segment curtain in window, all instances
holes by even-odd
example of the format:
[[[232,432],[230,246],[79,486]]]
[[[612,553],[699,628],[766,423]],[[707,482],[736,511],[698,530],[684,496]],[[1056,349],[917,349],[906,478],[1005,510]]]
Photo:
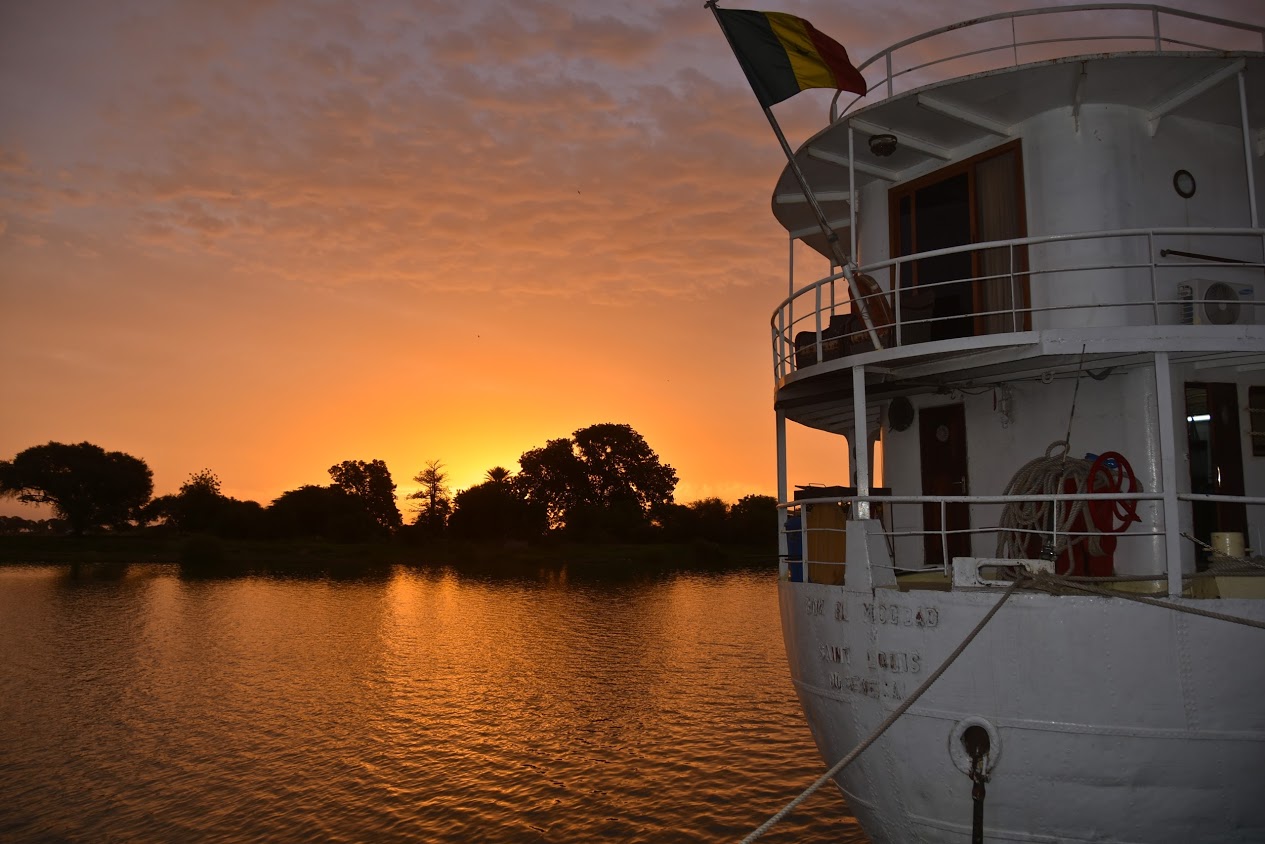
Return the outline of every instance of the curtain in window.
[[[986,280],[979,282],[976,306],[977,318],[976,333],[996,333],[1023,330],[1026,324],[1026,316],[1016,310],[1023,307],[1022,299],[1018,294],[1024,278],[1014,274],[1023,270],[1020,258],[1021,248],[1016,247],[1013,251],[1007,248],[980,250],[979,276]],[[1013,149],[1002,154],[981,160],[975,166],[977,240],[983,242],[1009,239],[1021,236],[1019,216],[1016,156]],[[1012,253],[1016,266],[1011,267]]]

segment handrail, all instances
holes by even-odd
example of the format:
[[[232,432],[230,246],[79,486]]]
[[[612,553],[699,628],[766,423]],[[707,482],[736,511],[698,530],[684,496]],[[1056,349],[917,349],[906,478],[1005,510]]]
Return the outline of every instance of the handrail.
[[[1152,492],[1048,493],[1008,495],[854,495],[824,496],[779,502],[779,534],[802,536],[797,557],[788,559],[795,562],[846,565],[842,560],[811,558],[808,553],[808,538],[815,535],[845,534],[849,528],[829,525],[813,526],[805,519],[796,527],[789,527],[784,517],[809,506],[854,504],[862,501],[886,506],[940,504],[939,526],[884,527],[880,533],[889,539],[906,540],[919,537],[940,537],[943,559],[942,565],[903,568],[891,566],[901,570],[918,571],[947,570],[949,556],[946,542],[950,536],[968,536],[978,538],[1007,532],[1039,537],[1068,537],[1085,538],[1110,535],[1120,539],[1143,540],[1167,536],[1171,533],[1183,534],[1182,524],[1138,524],[1123,532],[1106,531],[1087,523],[1083,529],[1071,529],[1058,523],[1045,528],[1007,527],[999,522],[986,524],[974,523],[964,528],[947,527],[946,510],[951,505],[990,505],[1026,502],[1082,502],[1109,501],[1162,502],[1166,496],[1161,490]],[[1175,497],[1184,502],[1215,501],[1254,506],[1265,506],[1265,497],[1177,493]],[[1154,579],[1161,579],[1165,575],[1159,574]]]
[[[1163,500],[1163,494],[1159,492],[1108,492],[1104,493],[1052,493],[1009,495],[969,495],[961,496],[939,495],[907,495],[903,496],[889,495],[854,495],[799,499],[779,504],[779,509],[808,504],[833,504],[854,502],[883,503],[965,503],[988,504],[1008,503],[1020,501],[1084,501]],[[1253,499],[1242,497],[1230,497],[1236,502],[1265,504],[1265,498]]]
[[[1165,45],[1194,47],[1201,52],[1212,52],[1218,48],[1194,44],[1163,36],[1160,25],[1162,15],[1259,34],[1265,52],[1265,26],[1241,22],[1155,4],[1127,3],[1094,3],[1040,8],[997,13],[967,20],[934,29],[893,44],[863,61],[857,68],[862,71],[882,59],[886,68],[884,77],[869,88],[866,95],[859,96],[838,112],[838,99],[841,92],[836,93],[830,104],[830,119],[832,123],[848,112],[864,97],[879,89],[886,88],[886,96],[893,96],[893,81],[899,76],[936,65],[984,53],[1009,49],[1015,52],[1014,67],[1019,65],[1018,48],[1045,44],[1076,43],[1100,40],[1147,40],[1155,46],[1152,52],[1161,53]],[[1021,42],[1016,39],[1013,22],[1020,18],[1088,12],[1119,12],[1151,12],[1151,25],[1148,31],[1139,30],[1138,34],[1113,36],[1090,35],[1055,38]],[[892,57],[897,51],[947,33],[1005,20],[1012,21],[1011,40],[992,46],[941,57],[896,72],[892,71]]]
[[[898,265],[947,255],[1001,248],[1101,239],[1152,236],[1227,236],[1265,236],[1265,228],[1238,227],[1228,228],[1186,227],[1166,227],[1162,228],[1136,228],[1109,230],[1090,230],[1079,232],[1048,235],[1040,235],[966,244],[932,250],[886,259],[858,267],[856,271],[868,274]],[[774,314],[786,307],[795,299],[814,288],[843,278],[844,273],[840,270],[803,286],[784,298],[775,306]],[[1183,263],[1157,264],[1151,262],[1140,266],[1178,267],[1185,266],[1210,266],[1206,264],[1187,264]],[[1244,262],[1235,266],[1257,267],[1265,266],[1263,262]],[[1099,269],[1103,267],[1066,267],[1059,270]],[[952,281],[970,281],[979,279],[963,278]],[[1034,274],[1030,269],[1026,274]]]
[[[1186,227],[1136,228],[1030,236],[955,246],[880,260],[857,268],[858,272],[878,275],[882,292],[870,295],[891,297],[894,341],[888,351],[930,341],[908,331],[916,326],[926,327],[949,318],[909,311],[903,297],[913,293],[926,294],[950,285],[1010,284],[1010,301],[961,316],[1009,320],[1009,325],[997,322],[979,337],[1049,328],[1035,320],[1041,315],[1085,310],[1116,311],[1122,315],[1120,325],[1182,325],[1181,314],[1170,309],[1194,304],[1195,300],[1177,291],[1177,285],[1191,280],[1193,269],[1200,278],[1231,280],[1233,284],[1265,269],[1265,228],[1236,227],[1216,228]],[[780,378],[794,370],[848,354],[841,345],[860,335],[845,323],[825,331],[832,318],[853,310],[851,301],[831,294],[843,272],[837,271],[798,288],[778,303],[770,319],[773,343],[775,377]],[[1010,254],[1005,266],[991,272],[911,286],[900,285],[901,267],[941,256],[1005,250]],[[1174,238],[1214,240],[1238,239],[1252,259],[1235,264],[1166,260],[1161,244]],[[1067,277],[1094,272],[1119,272],[1121,281],[1111,301],[1090,301],[1068,294]],[[1095,256],[1071,249],[1073,245],[1115,240],[1114,251]],[[797,337],[810,330],[813,343],[796,347]],[[797,354],[811,349],[807,363],[793,361]],[[1151,310],[1150,315],[1136,316],[1141,309]]]

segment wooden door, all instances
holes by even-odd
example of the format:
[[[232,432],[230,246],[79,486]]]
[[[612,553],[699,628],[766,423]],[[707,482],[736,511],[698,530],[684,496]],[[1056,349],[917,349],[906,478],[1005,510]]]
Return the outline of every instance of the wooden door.
[[[958,404],[919,409],[922,495],[930,496],[959,496],[969,494],[964,404]],[[923,529],[929,532],[924,539],[924,560],[926,565],[941,565],[945,562],[941,534],[941,512],[939,503],[924,503],[923,508]],[[962,503],[948,504],[945,512],[946,528],[951,531],[964,531],[970,528],[969,505]],[[971,556],[970,536],[965,533],[950,533],[947,540],[949,556]]]

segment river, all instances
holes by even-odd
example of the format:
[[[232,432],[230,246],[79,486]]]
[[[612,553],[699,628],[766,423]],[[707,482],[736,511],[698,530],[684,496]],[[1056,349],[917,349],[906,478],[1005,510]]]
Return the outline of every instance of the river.
[[[71,573],[66,566],[0,567],[0,841],[35,841],[711,842],[740,840],[823,771],[792,688],[780,638],[773,572],[683,573],[615,579],[567,577],[565,571],[514,578],[397,567],[366,578],[287,577],[186,579],[175,566],[145,564]],[[864,842],[837,789],[829,785],[763,838],[771,842]]]

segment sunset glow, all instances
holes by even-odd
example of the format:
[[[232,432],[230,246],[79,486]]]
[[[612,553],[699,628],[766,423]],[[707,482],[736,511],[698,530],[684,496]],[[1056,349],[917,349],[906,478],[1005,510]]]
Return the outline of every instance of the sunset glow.
[[[769,317],[786,290],[786,237],[769,212],[769,197],[784,160],[715,23],[700,3],[415,2],[307,4],[244,0],[220,3],[8,3],[0,13],[0,332],[4,336],[0,460],[48,440],[94,443],[141,457],[153,468],[156,494],[174,492],[191,473],[210,467],[228,495],[267,503],[288,488],[330,482],[326,469],[341,460],[385,460],[404,498],[427,459],[443,460],[455,490],[472,486],[495,464],[515,470],[521,453],[596,422],[630,423],[679,474],[678,501],[776,492]],[[1013,2],[906,0],[893,8],[804,1],[780,5],[842,42],[858,62],[894,41],[943,23],[1027,5]],[[794,143],[823,124],[831,92],[809,91],[776,109]],[[845,483],[847,456],[793,433],[814,474],[792,482]],[[1259,0],[1186,0],[1172,5],[1249,21],[1263,17]],[[807,279],[826,272],[823,259],[802,255]],[[32,509],[5,499],[0,512],[30,515]]]

